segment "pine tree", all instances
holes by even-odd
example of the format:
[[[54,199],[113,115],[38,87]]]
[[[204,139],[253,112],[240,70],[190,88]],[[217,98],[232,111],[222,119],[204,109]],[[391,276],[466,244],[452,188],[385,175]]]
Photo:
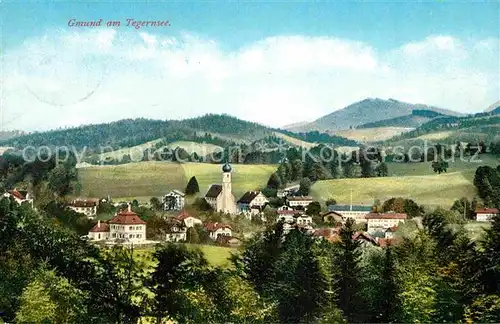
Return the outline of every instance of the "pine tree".
[[[356,316],[361,305],[358,299],[358,292],[360,287],[359,276],[360,271],[359,264],[361,255],[360,242],[353,240],[353,236],[355,233],[354,226],[354,222],[352,219],[348,219],[340,231],[340,249],[338,259],[334,261],[338,263],[340,267],[339,290],[339,306],[348,322],[352,322],[356,320]]]
[[[379,311],[381,315],[380,322],[387,323],[397,321],[399,309],[400,306],[398,300],[398,289],[396,279],[396,266],[391,246],[390,245],[385,248],[385,253],[383,269],[381,281],[380,306]]]
[[[193,195],[199,192],[199,187],[198,182],[195,176],[191,177],[186,187],[185,191],[186,195]]]
[[[272,173],[267,183],[267,188],[274,189],[278,189],[281,187],[281,183],[277,174],[276,173]]]
[[[484,250],[482,254],[484,274],[482,275],[482,279],[485,291],[494,294],[500,294],[500,215],[493,216],[491,227],[487,229],[483,241],[481,242]]]

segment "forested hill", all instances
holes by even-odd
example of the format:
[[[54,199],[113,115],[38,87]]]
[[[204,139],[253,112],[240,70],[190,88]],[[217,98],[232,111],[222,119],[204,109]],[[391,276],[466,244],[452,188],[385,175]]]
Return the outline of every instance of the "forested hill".
[[[84,147],[91,151],[107,145],[115,149],[140,145],[158,139],[163,139],[169,142],[178,140],[197,141],[219,137],[229,142],[243,139],[248,143],[271,136],[277,130],[255,123],[246,121],[227,115],[208,114],[200,117],[182,120],[173,120],[129,119],[108,123],[89,125],[72,128],[55,130],[44,132],[36,132],[0,141],[0,146],[13,146],[17,148],[22,148],[28,146],[61,146],[74,147],[80,149]],[[347,139],[339,137],[334,144],[345,145]]]

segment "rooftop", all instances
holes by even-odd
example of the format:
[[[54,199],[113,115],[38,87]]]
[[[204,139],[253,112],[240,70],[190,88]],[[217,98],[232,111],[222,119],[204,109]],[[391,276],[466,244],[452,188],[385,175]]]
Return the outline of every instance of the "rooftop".
[[[146,222],[141,219],[137,214],[133,212],[129,209],[128,211],[121,211],[113,218],[109,221],[109,224],[134,225],[135,224],[146,224]]]
[[[370,213],[365,216],[366,219],[407,219],[407,214],[403,213],[387,212],[389,213]]]
[[[209,189],[205,195],[206,198],[217,198],[221,192],[222,190],[222,186],[220,185],[215,184],[211,185]]]
[[[499,214],[500,212],[498,209],[494,208],[479,208],[481,209],[476,209],[475,212],[477,214]]]
[[[335,211],[339,212],[346,211],[351,211],[351,207],[352,207],[352,211],[357,212],[371,212],[372,208],[371,206],[357,205],[329,205],[328,208],[329,211]]]

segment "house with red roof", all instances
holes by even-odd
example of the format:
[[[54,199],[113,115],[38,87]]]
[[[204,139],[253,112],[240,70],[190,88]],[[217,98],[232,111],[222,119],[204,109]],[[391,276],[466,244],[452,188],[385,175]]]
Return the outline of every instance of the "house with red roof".
[[[173,219],[175,219],[183,223],[185,227],[190,228],[188,227],[193,227],[197,224],[202,225],[202,221],[199,219],[194,217],[189,214],[184,210],[183,210]]]
[[[407,213],[402,213],[388,212],[386,213],[370,213],[365,216],[367,223],[368,227],[367,229],[368,233],[383,232],[384,234],[386,230],[393,227],[397,227],[400,223],[404,223],[407,218]]]
[[[295,216],[302,214],[302,211],[300,211],[296,210],[291,207],[285,205],[280,207],[277,210],[277,217],[276,222],[280,221],[280,220],[286,223],[293,223],[295,220]]]
[[[3,194],[3,197],[7,198],[11,198],[15,201],[20,205],[25,202],[28,202],[33,208],[33,199],[27,190],[23,190],[13,189],[14,190],[9,190]]]
[[[205,224],[205,228],[209,234],[210,238],[215,241],[218,237],[223,235],[226,236],[232,236],[232,228],[230,225],[221,223],[214,222],[214,223],[210,222],[210,223]]]
[[[138,243],[142,242],[146,240],[146,222],[141,219],[137,214],[131,211],[131,207],[129,203],[128,210],[119,212],[110,220],[106,223],[102,223],[99,221],[89,232],[88,237],[95,240],[123,240]]]
[[[98,223],[93,226],[89,231],[88,235],[89,239],[96,241],[108,240],[109,238],[110,233],[109,228],[109,224],[102,222],[98,219]]]
[[[495,215],[499,215],[500,213],[500,212],[498,209],[494,208],[481,208],[475,210],[476,218],[477,221],[481,221],[486,222],[491,221],[491,220]]]

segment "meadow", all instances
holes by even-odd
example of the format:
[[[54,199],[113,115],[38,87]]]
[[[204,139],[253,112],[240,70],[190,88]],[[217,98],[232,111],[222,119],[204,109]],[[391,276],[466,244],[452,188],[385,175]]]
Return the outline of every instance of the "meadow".
[[[168,162],[148,161],[117,165],[95,166],[78,169],[79,180],[82,187],[79,195],[87,197],[104,197],[108,195],[116,199],[122,198],[127,200],[132,198],[147,202],[152,196],[160,196],[173,189],[184,190],[188,180],[193,176],[197,178],[200,189],[200,195],[204,195],[210,184],[221,183],[222,173],[220,164],[196,163],[189,163],[181,164]],[[239,198],[245,191],[258,189],[265,186],[269,177],[277,168],[273,165],[240,165],[233,165],[233,193]]]
[[[458,158],[454,161],[449,161],[449,166],[448,173],[459,172],[464,172],[468,173],[473,172],[480,166],[485,165],[495,167],[500,164],[500,158],[490,154],[483,154],[471,160],[466,160],[462,161]],[[387,164],[390,176],[406,176],[429,175],[435,175],[430,163],[404,163],[388,162]]]
[[[474,175],[469,172],[453,172],[449,173],[417,176],[342,179],[319,181],[314,184],[311,189],[311,195],[316,199],[322,203],[329,198],[335,198],[338,204],[349,204],[352,189],[352,200],[353,204],[372,205],[375,199],[379,199],[382,201],[395,197],[403,197],[413,199],[418,203],[424,205],[450,207],[454,201],[462,197],[466,197],[472,199],[476,194],[476,190],[470,177]]]
[[[334,131],[330,133],[340,136],[360,142],[370,142],[381,141],[389,139],[402,133],[407,132],[414,129],[413,128],[397,127],[378,127],[374,128],[363,128],[344,130]]]
[[[185,244],[188,248],[193,249],[200,249],[203,253],[210,265],[215,266],[226,267],[230,267],[231,264],[229,260],[230,256],[238,251],[238,249],[234,248],[225,247],[209,245],[193,244]],[[152,269],[156,264],[153,260],[153,256],[154,248],[150,247],[151,248],[138,248],[134,250],[134,258],[143,262],[147,268]]]

